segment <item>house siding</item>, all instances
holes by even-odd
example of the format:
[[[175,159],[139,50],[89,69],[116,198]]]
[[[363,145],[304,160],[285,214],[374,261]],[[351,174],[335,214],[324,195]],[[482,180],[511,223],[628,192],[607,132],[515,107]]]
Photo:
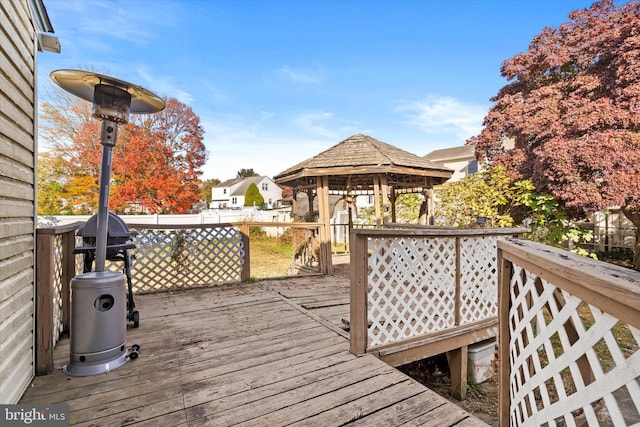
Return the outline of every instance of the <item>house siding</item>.
[[[244,207],[245,195],[247,188],[250,183],[254,183],[258,188],[265,201],[267,209],[277,208],[280,206],[279,202],[282,198],[282,188],[277,184],[267,177],[248,177],[250,178],[229,180],[222,183],[212,188],[212,200],[210,206],[211,209],[240,209]]]
[[[0,4],[0,91],[0,338],[0,403],[16,403],[32,379],[34,370],[35,252],[36,191],[35,186],[36,144],[35,140],[36,118],[36,93],[35,70],[37,48],[35,30],[27,0],[3,0]]]
[[[424,156],[424,158],[433,162],[441,164],[454,171],[448,182],[452,182],[460,180],[471,174],[483,169],[483,165],[479,164],[475,155],[475,150],[473,145],[465,145],[446,149],[436,150]]]

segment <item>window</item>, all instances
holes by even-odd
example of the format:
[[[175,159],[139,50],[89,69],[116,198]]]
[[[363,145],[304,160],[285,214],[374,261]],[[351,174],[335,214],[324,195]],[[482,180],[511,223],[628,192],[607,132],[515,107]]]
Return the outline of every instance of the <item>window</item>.
[[[268,191],[268,183],[262,183],[262,190],[264,191]]]
[[[227,192],[227,189],[225,189],[227,188],[223,189],[223,194],[225,194],[226,196]]]
[[[237,203],[237,197],[232,197],[231,201],[232,205],[236,205]]]
[[[472,174],[478,172],[478,164],[477,160],[472,160],[474,161],[469,161],[467,168],[467,174]]]

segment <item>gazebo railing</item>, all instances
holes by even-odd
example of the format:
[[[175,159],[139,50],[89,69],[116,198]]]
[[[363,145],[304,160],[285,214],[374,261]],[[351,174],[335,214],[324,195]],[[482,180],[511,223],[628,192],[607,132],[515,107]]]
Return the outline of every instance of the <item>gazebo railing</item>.
[[[624,426],[640,424],[640,272],[575,255],[563,250],[528,241],[513,240],[509,242],[498,241],[500,317],[499,348],[500,368],[499,372],[500,426],[546,425],[607,425]]]

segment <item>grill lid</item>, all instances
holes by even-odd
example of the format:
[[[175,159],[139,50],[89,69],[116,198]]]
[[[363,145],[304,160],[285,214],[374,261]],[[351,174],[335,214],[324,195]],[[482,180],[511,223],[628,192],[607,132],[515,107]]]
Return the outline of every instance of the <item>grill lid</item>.
[[[108,238],[120,239],[121,238],[127,239],[131,238],[131,233],[125,222],[118,216],[112,212],[109,212],[109,217],[107,231]],[[86,238],[95,238],[97,234],[97,225],[98,215],[96,214],[87,220],[87,221],[78,231],[77,235]]]

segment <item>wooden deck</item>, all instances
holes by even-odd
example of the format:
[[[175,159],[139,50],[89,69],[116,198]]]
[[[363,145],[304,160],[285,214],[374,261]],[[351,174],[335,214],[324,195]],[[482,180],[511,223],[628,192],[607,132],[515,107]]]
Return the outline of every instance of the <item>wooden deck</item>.
[[[141,315],[140,327],[127,331],[127,345],[140,344],[140,357],[107,374],[81,378],[65,376],[60,369],[69,359],[68,339],[61,341],[56,348],[56,371],[49,376],[36,377],[20,403],[65,403],[70,405],[70,421],[72,425],[103,426],[114,425],[187,426],[279,426],[283,425],[328,426],[352,425],[357,426],[431,425],[481,426],[486,425],[447,400],[371,355],[356,357],[349,352],[348,334],[339,327],[348,312],[348,279],[337,276],[293,279],[137,296],[136,303]]]

